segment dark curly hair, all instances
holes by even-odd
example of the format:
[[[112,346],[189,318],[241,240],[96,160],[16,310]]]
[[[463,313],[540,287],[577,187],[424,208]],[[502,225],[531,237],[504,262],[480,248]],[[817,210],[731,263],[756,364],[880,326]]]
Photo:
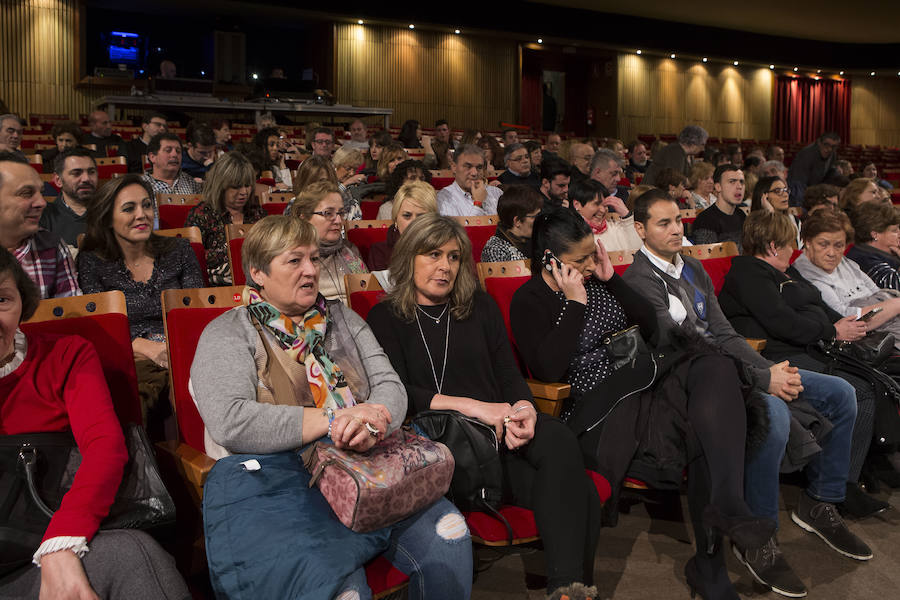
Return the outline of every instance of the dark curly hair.
[[[11,277],[16,286],[21,299],[22,309],[19,319],[20,323],[29,319],[33,315],[37,308],[41,299],[40,292],[38,288],[25,272],[13,254],[4,248],[0,247],[0,281],[7,277]]]

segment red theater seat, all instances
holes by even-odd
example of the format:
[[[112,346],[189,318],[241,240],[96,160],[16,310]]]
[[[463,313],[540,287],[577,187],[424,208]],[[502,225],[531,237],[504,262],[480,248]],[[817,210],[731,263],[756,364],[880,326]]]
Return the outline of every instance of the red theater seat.
[[[345,226],[347,229],[347,239],[359,249],[363,261],[368,264],[369,252],[372,245],[385,240],[387,236],[388,229],[392,224],[392,220],[358,220],[346,222]]]

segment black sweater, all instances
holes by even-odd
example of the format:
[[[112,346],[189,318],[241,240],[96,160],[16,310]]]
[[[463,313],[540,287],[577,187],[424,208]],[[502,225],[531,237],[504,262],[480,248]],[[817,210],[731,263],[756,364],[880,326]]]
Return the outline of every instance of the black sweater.
[[[767,339],[766,347],[762,354],[771,360],[780,361],[792,355],[806,353],[806,346],[821,340],[832,340],[836,333],[833,323],[842,317],[824,303],[817,288],[808,282],[792,267],[782,273],[761,259],[750,256],[734,257],[718,299],[724,313],[738,332],[746,337]]]
[[[511,404],[523,399],[532,401],[532,393],[518,368],[510,346],[502,315],[494,300],[483,291],[475,291],[473,312],[467,319],[460,321],[454,318],[450,325],[446,370],[441,392],[446,395],[466,397],[486,402],[505,402]],[[409,323],[398,317],[387,302],[381,302],[371,309],[367,318],[368,323],[404,384],[409,398],[408,416],[428,409],[437,389],[431,363],[423,345],[422,336],[415,320]],[[419,321],[428,341],[438,381],[441,377],[447,316],[436,326],[433,320],[423,317]]]
[[[511,302],[510,313],[511,328],[519,351],[532,375],[540,380],[551,382],[567,381],[569,364],[577,349],[579,338],[584,325],[585,305],[560,298],[539,275],[533,277],[516,291]],[[639,324],[642,337],[653,346],[657,341],[657,321],[653,305],[632,289],[617,273],[605,285],[624,308],[629,325]]]

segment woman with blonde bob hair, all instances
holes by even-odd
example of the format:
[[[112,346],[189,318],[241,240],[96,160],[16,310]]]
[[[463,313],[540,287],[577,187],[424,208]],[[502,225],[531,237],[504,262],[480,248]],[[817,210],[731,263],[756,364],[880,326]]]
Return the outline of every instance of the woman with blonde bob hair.
[[[289,589],[292,597],[372,599],[363,565],[381,553],[410,578],[409,596],[414,600],[469,598],[472,578],[472,552],[464,517],[444,497],[389,527],[368,533],[356,533],[339,523],[311,479],[297,450],[325,437],[346,453],[364,452],[402,425],[408,404],[403,386],[364,320],[341,303],[326,301],[318,287],[321,264],[317,229],[305,220],[271,215],[254,226],[245,240],[243,254],[249,285],[243,290],[244,304],[221,315],[207,326],[200,338],[191,372],[193,394],[205,426],[205,452],[219,462],[211,473],[203,496],[211,579],[219,594],[235,579],[227,573],[238,565],[248,577],[240,583],[243,595],[255,598],[280,597]],[[260,511],[268,515],[264,541],[274,548],[290,546],[295,549],[273,563],[271,555],[257,544],[236,543],[230,527],[258,529]],[[236,484],[233,473],[251,456],[261,467],[251,493]],[[281,366],[281,380],[277,380],[273,361]]]
[[[196,226],[200,229],[206,257],[209,280],[212,285],[231,285],[232,276],[227,256],[227,245],[225,226],[229,224],[248,224],[257,222],[267,214],[253,193],[255,178],[254,168],[247,158],[237,152],[230,152],[217,159],[207,174],[203,191],[203,200],[189,211],[184,227]]]
[[[596,489],[586,476],[579,446],[574,434],[557,418],[537,413],[530,390],[516,364],[499,308],[490,296],[479,290],[474,271],[470,243],[462,225],[445,216],[430,214],[417,218],[398,240],[390,265],[395,287],[368,315],[368,322],[404,385],[409,399],[409,415],[428,410],[454,410],[494,427],[500,446],[504,495],[516,504],[532,509],[547,556],[548,592],[573,583],[591,584],[594,554],[599,534],[600,500]]]
[[[860,204],[867,202],[879,202],[880,198],[875,180],[870,178],[861,177],[853,180],[845,187],[841,191],[839,198],[839,204],[842,210],[850,214]]]
[[[370,249],[368,264],[372,271],[383,270],[388,268],[395,245],[408,226],[417,218],[427,214],[438,214],[438,209],[435,190],[431,185],[423,181],[409,181],[400,187],[394,197],[391,209],[393,223],[388,230],[386,241],[374,243]]]
[[[367,273],[368,269],[362,260],[358,248],[343,237],[343,226],[347,213],[343,199],[337,186],[330,182],[320,181],[307,186],[295,199],[292,211],[292,217],[311,223],[318,232],[320,264],[323,275],[319,284],[319,289],[326,299],[339,299],[346,304],[347,300],[343,276],[350,273]]]
[[[378,179],[383,182],[387,182],[390,175],[399,164],[409,158],[408,153],[399,142],[393,142],[385,147],[379,159],[376,174]]]

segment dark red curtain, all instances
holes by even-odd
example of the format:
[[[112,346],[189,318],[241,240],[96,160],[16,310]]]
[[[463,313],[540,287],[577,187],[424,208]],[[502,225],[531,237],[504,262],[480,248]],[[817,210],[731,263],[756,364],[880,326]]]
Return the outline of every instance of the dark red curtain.
[[[539,68],[523,66],[521,88],[521,103],[520,101],[521,114],[520,123],[531,127],[537,131],[541,130],[542,121],[541,117],[542,103],[542,74]]]
[[[851,85],[850,81],[820,80],[779,76],[776,82],[776,89],[774,119],[774,139],[805,143],[815,139],[824,132],[835,131],[840,135],[843,143],[850,143],[850,117]]]

